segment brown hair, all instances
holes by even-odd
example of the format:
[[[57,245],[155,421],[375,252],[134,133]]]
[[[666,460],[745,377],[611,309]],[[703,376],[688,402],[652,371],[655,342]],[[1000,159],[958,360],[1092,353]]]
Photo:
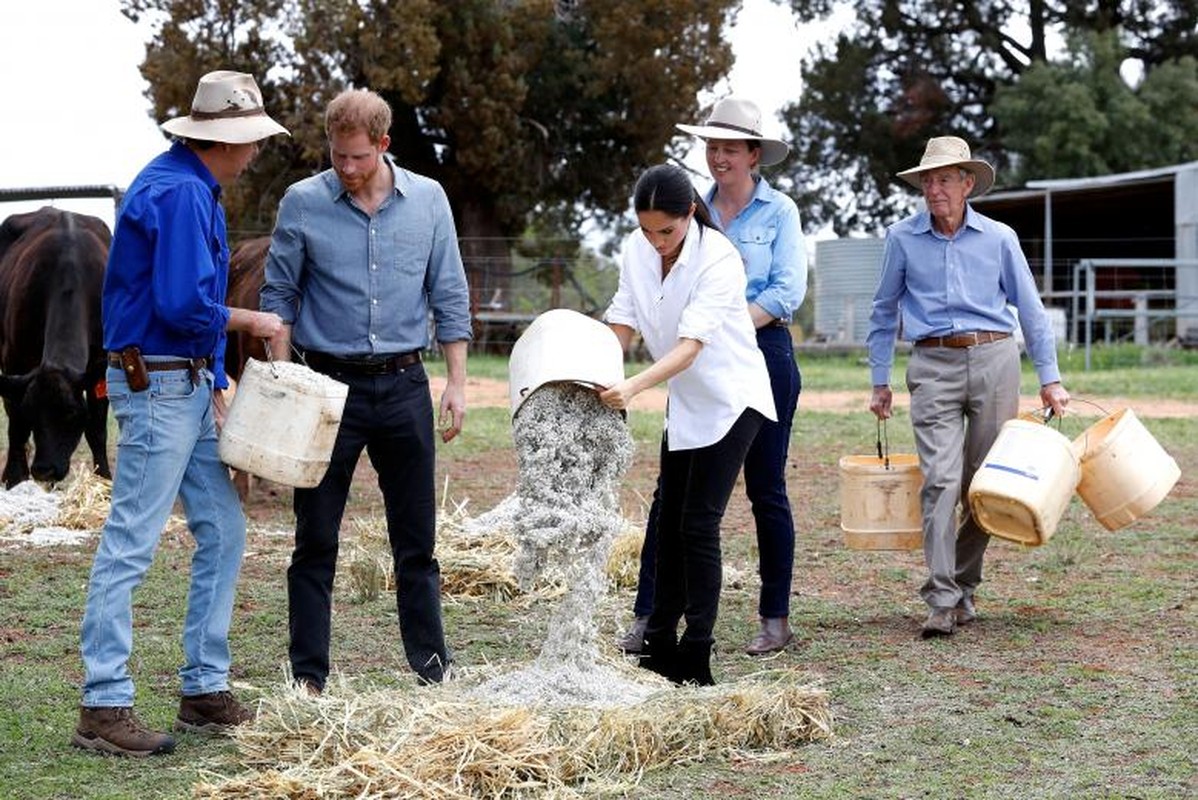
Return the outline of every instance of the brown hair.
[[[325,133],[330,137],[336,133],[353,133],[359,131],[364,131],[372,143],[378,143],[391,127],[392,114],[390,106],[380,95],[367,89],[346,89],[339,94],[329,103],[325,113]]]

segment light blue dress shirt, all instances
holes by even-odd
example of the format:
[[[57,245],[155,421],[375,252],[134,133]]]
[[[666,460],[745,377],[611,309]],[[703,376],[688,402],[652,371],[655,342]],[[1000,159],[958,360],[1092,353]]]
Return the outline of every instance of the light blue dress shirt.
[[[763,178],[757,177],[754,194],[747,206],[730,221],[720,219],[712,204],[718,187],[714,186],[708,191],[705,201],[714,219],[738,250],[745,265],[747,282],[746,299],[751,303],[755,303],[772,316],[789,323],[803,301],[806,293],[808,268],[805,245],[797,207],[791,198],[771,187]]]
[[[332,169],[291,185],[282,199],[266,265],[265,280],[260,297],[261,310],[274,312],[292,327],[292,339],[296,346],[342,357],[386,355],[423,349],[429,345],[429,310],[433,315],[438,342],[447,343],[471,339],[468,289],[449,203],[442,187],[433,180],[397,167],[387,156],[386,163],[394,174],[394,190],[371,217],[355,204]]]
[[[1053,331],[1028,264],[1012,228],[978,213],[967,204],[964,223],[951,239],[934,230],[929,212],[915,213],[887,229],[879,284],[874,297],[867,343],[873,386],[889,385],[901,314],[902,337],[908,341],[973,331],[1013,332],[1018,322],[1010,306],[1016,308],[1028,351],[1042,385],[1060,381]]]

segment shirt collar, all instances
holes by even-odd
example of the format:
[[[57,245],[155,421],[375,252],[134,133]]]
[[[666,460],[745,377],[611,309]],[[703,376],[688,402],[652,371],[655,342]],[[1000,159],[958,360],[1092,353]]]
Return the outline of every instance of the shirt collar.
[[[915,233],[930,233],[934,232],[930,211],[925,209],[918,216],[913,224],[913,229]],[[979,213],[975,212],[971,205],[967,202],[962,228],[972,228],[976,230],[981,230],[982,226]]]
[[[177,140],[171,146],[169,152],[171,157],[179,161],[181,165],[189,169],[208,186],[214,197],[220,198],[222,189],[219,183],[208,168],[192,149],[183,142]]]
[[[410,175],[396,164],[390,153],[383,153],[385,167],[391,170],[393,179],[393,191],[401,196],[408,194],[412,184]],[[327,172],[329,188],[334,202],[341,200],[348,193],[334,170],[330,168]]]

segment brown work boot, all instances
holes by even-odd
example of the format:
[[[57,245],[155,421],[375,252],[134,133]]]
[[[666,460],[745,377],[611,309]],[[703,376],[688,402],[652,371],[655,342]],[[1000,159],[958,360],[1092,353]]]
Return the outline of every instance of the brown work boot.
[[[174,727],[176,731],[186,731],[209,734],[226,734],[230,728],[255,719],[255,714],[237,701],[228,690],[182,697]]]
[[[977,614],[972,598],[965,594],[958,603],[955,609],[955,613],[956,625],[961,626],[969,624],[976,620]]]
[[[787,617],[779,618],[761,618],[759,632],[746,648],[745,652],[750,655],[764,655],[782,650],[793,641],[794,636],[789,627]]]
[[[175,743],[170,735],[149,729],[137,718],[131,707],[80,707],[79,721],[70,743],[82,749],[113,755],[142,757],[173,752]]]

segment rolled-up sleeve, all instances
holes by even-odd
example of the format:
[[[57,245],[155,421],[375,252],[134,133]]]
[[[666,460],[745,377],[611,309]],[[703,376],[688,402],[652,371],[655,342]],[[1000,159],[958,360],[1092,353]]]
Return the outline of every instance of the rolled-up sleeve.
[[[433,218],[434,228],[427,282],[427,290],[435,324],[435,335],[441,344],[472,340],[470,314],[469,291],[449,202],[442,188],[434,183],[433,193],[434,211]]]
[[[285,324],[294,326],[300,294],[300,283],[305,257],[304,238],[301,225],[302,216],[301,199],[297,192],[287,191],[281,201],[265,265],[264,281],[260,293],[260,310],[277,314]]]

